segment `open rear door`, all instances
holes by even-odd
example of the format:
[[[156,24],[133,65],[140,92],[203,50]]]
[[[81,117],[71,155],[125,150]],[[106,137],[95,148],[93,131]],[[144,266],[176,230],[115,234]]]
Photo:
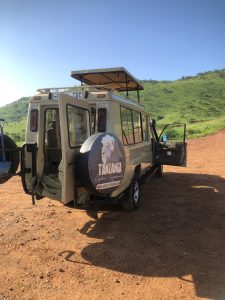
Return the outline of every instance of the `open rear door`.
[[[187,145],[185,141],[186,133],[186,124],[169,124],[165,125],[159,137],[159,141],[155,143],[155,164],[161,164],[168,165],[181,166],[185,167],[187,160]]]
[[[64,94],[60,94],[59,99],[60,128],[61,135],[62,153],[62,159],[59,166],[59,179],[62,185],[62,197],[61,201],[65,204],[75,199],[75,164],[74,164],[76,157],[79,153],[80,148],[83,143],[90,135],[90,120],[89,105],[85,100],[77,99],[73,97]]]

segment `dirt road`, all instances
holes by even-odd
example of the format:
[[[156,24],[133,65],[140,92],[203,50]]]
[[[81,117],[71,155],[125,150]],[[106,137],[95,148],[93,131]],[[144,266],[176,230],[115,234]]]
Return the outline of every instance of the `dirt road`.
[[[167,167],[163,178],[156,178],[143,186],[142,193],[143,202],[139,210],[132,213],[127,213],[118,208],[86,211],[64,206],[48,199],[43,199],[33,208],[30,197],[24,194],[19,179],[15,177],[0,187],[0,299],[141,299],[194,299],[198,298],[225,299],[225,131],[209,137],[189,141],[189,150],[188,169]]]

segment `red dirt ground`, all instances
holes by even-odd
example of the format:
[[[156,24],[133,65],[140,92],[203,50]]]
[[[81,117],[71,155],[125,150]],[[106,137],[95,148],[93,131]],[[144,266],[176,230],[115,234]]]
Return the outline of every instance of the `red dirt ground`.
[[[225,299],[225,130],[215,135],[188,141],[188,168],[166,167],[163,178],[154,178],[142,187],[142,204],[138,211],[130,213],[111,207],[86,211],[63,206],[59,203],[48,199],[40,200],[36,206],[32,206],[30,197],[24,194],[19,178],[14,178],[0,187],[0,299],[159,299]]]

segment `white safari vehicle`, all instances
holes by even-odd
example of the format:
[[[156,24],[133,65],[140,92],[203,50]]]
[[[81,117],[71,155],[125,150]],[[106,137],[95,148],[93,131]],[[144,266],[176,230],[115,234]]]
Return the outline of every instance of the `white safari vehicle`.
[[[172,125],[166,125],[160,135],[157,134],[154,120],[150,121],[149,116],[140,103],[139,91],[144,88],[125,68],[95,69],[94,70],[72,71],[70,76],[82,82],[80,87],[46,88],[38,90],[38,94],[30,98],[29,104],[26,135],[26,140],[21,148],[16,147],[15,143],[7,136],[3,134],[3,119],[1,124],[0,153],[0,183],[4,183],[11,177],[15,175],[21,175],[24,192],[32,196],[33,202],[46,196],[66,204],[72,201],[76,204],[100,203],[121,201],[125,210],[133,210],[138,208],[140,200],[140,185],[148,180],[154,174],[159,177],[162,175],[162,164],[185,166],[186,162],[185,124],[176,124],[182,131],[182,141],[175,141],[173,136],[164,134]],[[127,97],[130,91],[137,91],[137,101],[131,100]],[[20,172],[16,172],[20,161]],[[169,140],[170,136],[174,140]]]

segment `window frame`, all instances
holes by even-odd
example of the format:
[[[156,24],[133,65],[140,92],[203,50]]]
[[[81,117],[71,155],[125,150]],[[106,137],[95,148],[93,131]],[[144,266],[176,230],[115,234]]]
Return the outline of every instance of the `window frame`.
[[[128,108],[124,106],[120,105],[120,115],[121,125],[122,137],[122,141],[124,146],[134,145],[135,144],[134,135],[133,120],[133,118],[132,109]],[[130,143],[124,144],[123,135],[123,130],[124,132],[123,127],[122,113],[122,109],[125,109],[131,111],[131,117],[132,125],[132,129],[133,143]]]
[[[140,111],[132,109],[122,105],[120,105],[120,117],[121,123],[122,139],[123,145],[126,146],[132,145],[139,144],[144,142],[143,134],[143,130],[142,113]],[[123,131],[123,124],[122,113],[122,109],[125,109],[131,111],[132,127],[132,129],[133,143],[130,143],[124,144]],[[134,119],[133,112],[135,112],[139,114],[140,122],[141,136],[142,140],[139,142],[135,142],[134,125]],[[146,115],[147,117],[147,114]]]
[[[88,112],[88,117],[87,121],[89,124],[89,126],[87,126],[87,139],[90,135],[91,131],[90,117],[90,113],[89,109],[88,109],[74,105],[67,103],[66,107],[66,111],[67,127],[67,132],[68,142],[70,149],[81,148],[81,147],[83,143],[72,147],[70,142],[69,127],[68,110],[68,106],[69,106],[79,109],[83,110],[87,112]],[[89,129],[89,133],[88,131]]]

